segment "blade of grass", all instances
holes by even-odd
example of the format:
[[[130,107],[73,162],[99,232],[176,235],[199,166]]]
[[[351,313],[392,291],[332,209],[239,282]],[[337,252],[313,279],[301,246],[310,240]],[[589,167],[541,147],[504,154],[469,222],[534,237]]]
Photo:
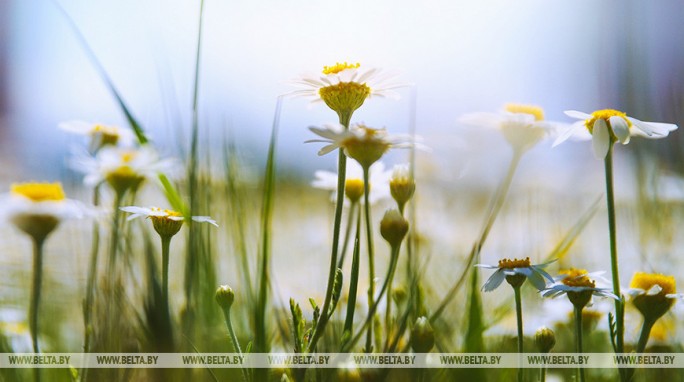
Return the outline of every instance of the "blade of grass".
[[[257,304],[255,315],[255,352],[268,352],[267,331],[265,319],[269,285],[269,270],[271,250],[271,233],[273,206],[273,198],[275,187],[275,175],[276,171],[275,164],[276,147],[279,122],[282,108],[282,97],[278,97],[274,117],[264,178],[263,200],[261,218],[261,247],[259,253],[259,282]]]

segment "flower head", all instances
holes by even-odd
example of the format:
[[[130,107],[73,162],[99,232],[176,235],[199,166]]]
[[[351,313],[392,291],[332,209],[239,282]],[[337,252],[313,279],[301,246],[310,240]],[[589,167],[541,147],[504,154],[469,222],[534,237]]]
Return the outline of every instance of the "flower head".
[[[391,172],[385,170],[385,166],[382,162],[378,161],[369,168],[369,186],[370,192],[368,201],[372,204],[389,197],[390,193],[388,185]],[[359,200],[364,193],[363,170],[358,163],[351,161],[346,164],[345,190],[345,194],[350,201],[355,202]],[[312,182],[312,186],[318,188],[332,191],[333,202],[335,201],[337,185],[337,174],[332,172],[319,170],[315,172],[316,179]]]
[[[0,214],[3,220],[10,221],[21,230],[36,239],[42,240],[53,231],[62,220],[69,219],[78,219],[84,217],[88,211],[86,207],[76,201],[67,199],[60,183],[24,183],[12,184],[9,194],[0,195]]]
[[[635,306],[642,314],[646,319],[656,320],[666,313],[671,308],[676,298],[682,298],[682,295],[676,294],[676,282],[674,277],[660,274],[652,274],[640,272],[636,272],[633,277],[630,284],[630,288],[627,293],[632,296],[632,301]]]
[[[97,123],[92,123],[80,121],[71,121],[61,123],[57,126],[62,130],[79,135],[85,136],[89,138],[89,147],[92,152],[96,152],[101,148],[107,146],[118,146],[129,147],[133,145],[135,137],[134,133],[130,129],[113,126],[109,126]]]
[[[551,263],[537,264],[531,264],[529,257],[523,259],[509,259],[505,258],[499,261],[497,266],[492,265],[480,264],[474,266],[489,269],[496,269],[495,273],[486,281],[482,288],[483,292],[488,292],[498,288],[505,278],[513,287],[519,287],[527,279],[539,290],[543,290],[546,286],[545,278],[553,282],[552,277],[542,269]]]
[[[298,79],[292,81],[292,83],[302,88],[288,94],[306,97],[316,101],[322,101],[340,115],[350,115],[363,104],[366,99],[373,96],[398,98],[397,94],[392,90],[405,85],[391,83],[395,75],[383,73],[380,69],[373,68],[363,69],[359,63],[351,64],[344,62],[329,66],[325,66],[320,74],[305,75]]]
[[[619,300],[619,297],[614,294],[607,288],[600,288],[596,286],[596,281],[590,278],[590,276],[599,276],[602,272],[593,273],[591,274],[582,269],[570,268],[571,269],[561,270],[559,276],[554,279],[555,283],[542,291],[542,296],[554,298],[566,294],[575,307],[584,308],[591,300],[592,296],[608,297]]]
[[[151,220],[154,228],[160,236],[171,237],[175,235],[180,229],[184,220],[186,220],[182,215],[182,214],[176,211],[154,207],[146,207],[129,206],[119,208],[123,211],[131,213],[127,220],[131,220],[140,217],[145,217]],[[207,216],[192,216],[191,219],[197,222],[205,222],[218,227],[216,221]]]
[[[380,224],[380,231],[382,236],[393,248],[401,244],[409,229],[409,222],[395,209],[391,209],[386,211]]]
[[[393,168],[392,175],[389,183],[391,195],[401,208],[411,199],[415,191],[415,180],[412,178],[408,163],[404,165],[395,165]]]
[[[86,174],[84,181],[85,185],[94,186],[104,181],[108,183],[117,193],[122,194],[129,189],[138,186],[146,179],[155,177],[160,172],[167,173],[175,167],[175,162],[169,159],[164,160],[160,159],[156,151],[150,145],[136,148],[105,147],[98,151],[95,157],[89,156],[79,156],[73,162],[74,168]]]
[[[459,120],[461,123],[478,127],[494,128],[500,130],[504,137],[514,150],[523,152],[531,148],[544,138],[554,132],[562,124],[544,120],[544,110],[540,107],[531,105],[515,104],[506,104],[502,112],[496,113],[473,113],[462,116]]]
[[[389,135],[385,129],[374,129],[362,124],[352,125],[349,129],[345,129],[342,125],[336,124],[326,124],[324,128],[310,127],[310,130],[325,139],[319,139],[309,140],[305,142],[318,142],[329,143],[318,152],[319,155],[324,155],[338,148],[343,148],[346,155],[356,160],[363,168],[368,168],[379,159],[391,148],[407,148],[413,146],[412,140],[409,136],[403,135]]]
[[[645,122],[628,116],[623,112],[612,109],[602,109],[589,114],[575,110],[565,111],[566,115],[580,120],[561,133],[554,143],[554,146],[566,140],[572,136],[581,140],[591,139],[594,153],[597,158],[602,159],[606,157],[610,145],[618,141],[623,144],[629,143],[631,136],[640,136],[653,139],[664,138],[672,131],[676,130],[678,126],[673,124],[650,122]]]

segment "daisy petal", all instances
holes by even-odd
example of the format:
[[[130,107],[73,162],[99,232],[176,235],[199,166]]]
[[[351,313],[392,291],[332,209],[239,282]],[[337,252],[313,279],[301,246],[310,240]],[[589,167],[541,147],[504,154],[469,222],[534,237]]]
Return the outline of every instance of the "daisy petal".
[[[615,135],[622,144],[628,144],[630,139],[630,134],[629,127],[625,119],[619,116],[611,116],[609,120],[610,125]]]
[[[545,288],[546,288],[546,284],[542,275],[538,273],[533,271],[528,277],[528,279],[534,286],[536,288],[541,291]]]
[[[499,286],[500,286],[504,279],[505,279],[505,275],[501,270],[497,270],[485,283],[482,288],[482,291],[487,292],[489,292],[495,289]]]
[[[579,119],[583,120],[587,120],[593,117],[589,114],[582,112],[574,110],[568,110],[563,113],[570,117]]]
[[[607,123],[602,119],[597,119],[593,127],[592,139],[592,143],[594,154],[597,159],[604,159],[608,152],[610,144],[610,138]]]

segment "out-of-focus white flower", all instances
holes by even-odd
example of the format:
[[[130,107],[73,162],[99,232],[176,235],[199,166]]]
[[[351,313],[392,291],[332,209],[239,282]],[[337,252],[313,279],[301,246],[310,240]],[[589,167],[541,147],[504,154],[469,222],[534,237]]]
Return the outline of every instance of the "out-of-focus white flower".
[[[523,277],[527,279],[532,283],[534,287],[541,291],[546,287],[546,283],[545,278],[553,283],[553,278],[542,269],[551,263],[537,264],[531,264],[529,257],[521,260],[517,259],[510,260],[505,258],[499,261],[498,265],[476,264],[475,267],[479,267],[487,269],[496,269],[495,273],[486,281],[481,290],[487,292],[494,290],[500,286],[505,279],[510,283],[515,281],[511,279]]]
[[[630,136],[639,136],[654,139],[667,137],[670,132],[675,130],[679,127],[673,124],[653,122],[645,122],[628,116],[623,112],[611,109],[596,110],[591,114],[573,110],[565,111],[566,115],[581,120],[574,123],[559,135],[553,145],[554,147],[571,137],[581,140],[591,139],[594,153],[598,159],[604,159],[608,152],[609,146],[618,141],[624,145],[630,142]]]
[[[398,98],[398,94],[393,90],[407,85],[393,82],[397,74],[384,72],[376,68],[363,69],[359,63],[351,64],[344,62],[329,66],[325,66],[321,74],[306,74],[290,82],[302,89],[288,93],[288,95],[305,97],[310,99],[314,102],[322,101],[339,114],[350,114],[361,106],[366,99],[374,96],[381,97]]]
[[[126,220],[131,220],[140,217],[149,218],[152,222],[155,229],[160,235],[170,237],[174,235],[180,230],[182,223],[186,220],[181,213],[176,211],[154,207],[127,206],[119,208],[124,211],[132,214]],[[197,222],[204,223],[208,223],[217,227],[218,226],[215,220],[208,216],[192,216],[190,220]]]
[[[385,170],[385,166],[382,162],[378,161],[370,167],[369,174],[369,186],[370,190],[369,197],[369,202],[373,204],[390,196],[389,183],[391,172]],[[346,195],[351,199],[358,195],[357,201],[363,194],[363,169],[358,163],[351,161],[346,164],[346,173],[345,182],[346,182],[345,193],[349,189],[352,195]],[[336,195],[338,174],[329,171],[319,170],[315,172],[316,179],[310,184],[314,187],[332,191],[331,196],[333,202],[335,202]]]
[[[26,233],[37,239],[43,239],[56,228],[61,221],[69,219],[81,219],[90,213],[87,207],[78,201],[67,199],[60,183],[55,183],[23,183],[13,184],[9,193],[0,195],[0,215],[3,221],[9,221]]]
[[[176,161],[169,159],[160,159],[156,151],[151,146],[143,146],[138,148],[105,147],[98,151],[95,157],[84,155],[75,158],[72,162],[74,168],[85,174],[84,183],[89,186],[95,186],[105,181],[109,184],[118,192],[124,192],[128,189],[139,185],[143,180],[154,177],[161,172],[168,174],[178,167]]]
[[[496,113],[479,112],[467,114],[459,118],[459,122],[472,126],[498,129],[503,135],[507,141],[515,151],[523,152],[531,148],[544,138],[556,132],[564,124],[544,120],[544,112],[542,108],[537,106],[516,104],[506,104],[502,112]]]
[[[58,124],[58,127],[63,130],[75,134],[85,136],[89,138],[89,147],[92,152],[96,151],[103,147],[110,145],[115,146],[129,147],[133,145],[135,141],[135,134],[129,129],[116,126],[110,126],[97,123],[93,123],[81,121],[69,121]]]
[[[314,127],[310,127],[310,130],[324,139],[315,139],[306,141],[307,143],[312,142],[317,142],[328,143],[317,154],[324,155],[338,148],[343,148],[346,155],[351,158],[355,159],[363,167],[369,167],[378,160],[391,148],[409,148],[415,145],[412,138],[407,135],[391,135],[387,133],[386,129],[377,129],[371,128],[363,124],[356,124],[347,129],[338,124],[327,124],[322,128]]]

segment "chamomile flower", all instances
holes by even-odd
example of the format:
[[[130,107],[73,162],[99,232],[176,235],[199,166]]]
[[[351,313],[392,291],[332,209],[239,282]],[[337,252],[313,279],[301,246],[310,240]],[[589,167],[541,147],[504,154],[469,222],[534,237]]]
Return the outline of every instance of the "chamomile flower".
[[[317,142],[328,143],[318,153],[318,155],[324,155],[338,148],[343,148],[346,155],[354,159],[364,168],[368,168],[379,159],[391,148],[408,148],[414,146],[412,138],[407,135],[389,135],[385,129],[377,129],[371,128],[363,124],[356,124],[347,129],[343,126],[339,124],[326,124],[323,128],[315,127],[310,127],[310,130],[324,139],[315,139],[306,141],[307,143],[312,142]]]
[[[369,202],[373,204],[389,197],[390,195],[389,185],[388,185],[391,172],[385,170],[385,166],[382,162],[378,161],[369,168],[370,187]],[[351,161],[346,164],[345,190],[345,194],[351,202],[357,202],[363,195],[364,189],[363,174],[363,170],[358,163]],[[320,189],[332,191],[332,200],[335,201],[337,185],[337,180],[338,174],[327,171],[320,170],[315,172],[316,179],[311,183],[312,186]]]
[[[597,158],[602,159],[606,157],[610,145],[616,142],[620,142],[624,145],[629,143],[631,136],[639,136],[654,139],[667,137],[670,132],[675,130],[679,127],[674,124],[651,122],[645,122],[628,116],[623,112],[611,109],[596,110],[590,114],[573,110],[565,111],[566,115],[580,120],[562,132],[553,144],[555,146],[571,137],[581,140],[591,139],[594,153]]]
[[[84,183],[89,186],[94,186],[106,181],[117,193],[122,194],[130,188],[137,186],[146,179],[155,177],[159,172],[170,173],[176,165],[175,161],[168,159],[160,159],[156,151],[149,145],[135,148],[103,147],[94,157],[82,155],[73,160],[73,168],[86,174]]]
[[[411,175],[411,172],[408,164],[404,164],[400,165],[395,165],[393,168],[389,184],[392,197],[397,203],[401,212],[403,212],[404,205],[411,199],[415,191],[416,186],[415,181]]]
[[[499,261],[497,266],[484,264],[477,264],[474,266],[489,269],[496,269],[495,273],[486,281],[481,290],[487,292],[494,290],[500,286],[504,279],[510,284],[515,287],[521,286],[525,279],[529,279],[535,288],[541,291],[546,287],[546,279],[553,282],[553,278],[543,269],[551,263],[537,264],[531,264],[529,257],[522,259],[509,259],[505,258]]]
[[[9,194],[0,195],[0,215],[3,220],[11,222],[19,229],[36,239],[43,239],[56,228],[61,221],[69,219],[79,219],[85,217],[89,212],[86,206],[75,200],[67,199],[60,183],[22,183],[12,184]]]
[[[633,277],[630,284],[630,288],[627,292],[631,297],[632,302],[645,318],[655,321],[666,313],[674,303],[676,299],[682,299],[684,295],[676,293],[676,281],[674,277],[660,274],[652,274],[640,272],[636,272]]]
[[[531,148],[544,138],[552,134],[563,125],[561,123],[548,121],[544,120],[544,110],[540,107],[531,105],[513,104],[506,104],[502,112],[496,113],[489,113],[483,112],[466,114],[459,119],[461,123],[472,126],[498,129],[503,135],[506,140],[515,151],[523,152]]]
[[[119,208],[124,211],[132,214],[126,220],[131,220],[140,217],[145,217],[151,220],[155,229],[160,236],[174,236],[180,229],[184,220],[186,220],[180,212],[156,207],[149,207],[127,206]],[[191,220],[202,223],[208,223],[217,227],[218,226],[215,220],[208,216],[192,216]]]
[[[570,269],[560,271],[560,275],[554,278],[555,283],[542,291],[542,296],[553,298],[566,294],[573,305],[582,308],[588,304],[593,296],[608,297],[618,300],[620,298],[610,291],[610,289],[597,287],[596,281],[589,277],[597,278],[602,272],[589,273],[585,270],[581,269],[570,268]]]
[[[93,123],[81,121],[69,121],[58,124],[58,127],[67,132],[88,137],[90,150],[94,152],[107,145],[127,147],[132,146],[135,140],[135,134],[129,129],[116,126],[110,126],[97,123]]]
[[[304,75],[290,82],[302,89],[294,91],[288,95],[310,98],[313,102],[322,101],[340,115],[350,115],[363,104],[366,99],[372,97],[379,97],[398,98],[398,94],[393,90],[406,85],[392,82],[397,74],[388,73],[376,68],[362,68],[360,63],[352,64],[346,62],[324,67],[321,73]]]

